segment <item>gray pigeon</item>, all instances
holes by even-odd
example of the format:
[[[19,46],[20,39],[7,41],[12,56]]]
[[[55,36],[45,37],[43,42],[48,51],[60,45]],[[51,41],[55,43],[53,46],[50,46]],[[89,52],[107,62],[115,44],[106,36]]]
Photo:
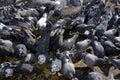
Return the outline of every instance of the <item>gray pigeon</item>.
[[[76,35],[73,35],[73,37],[69,38],[62,43],[60,49],[60,50],[65,51],[66,50],[70,50],[76,41],[79,35],[78,34],[74,34]]]
[[[62,71],[65,77],[71,80],[72,79],[73,79],[75,73],[75,69],[73,64],[71,60],[67,58],[63,58],[63,62]]]
[[[56,72],[61,70],[62,66],[62,61],[60,59],[54,58],[56,59],[53,59],[50,65],[50,70],[52,74],[55,74]]]
[[[107,29],[108,25],[108,20],[105,20],[103,21],[97,26],[95,30],[96,30],[95,34],[100,40],[100,38]]]
[[[98,72],[90,72],[88,75],[88,80],[103,80],[102,77],[102,75]]]
[[[0,56],[13,56],[14,54],[13,44],[10,40],[6,40],[0,39]]]
[[[81,53],[81,57],[85,64],[86,64],[90,67],[102,65],[103,64],[105,60],[101,58],[99,58],[96,56],[92,54],[88,53]]]
[[[2,62],[0,69],[1,67],[1,71],[2,73],[5,77],[9,77],[13,76],[14,71],[12,67],[12,64],[9,62],[4,62],[3,64]]]
[[[120,48],[120,37],[118,36],[119,37],[115,37],[112,39],[115,45],[115,46]]]
[[[90,39],[86,39],[82,41],[78,41],[76,44],[76,49],[81,50],[85,50],[90,46],[91,42],[91,40]]]
[[[14,71],[13,70],[12,68],[4,68],[3,70],[2,68],[2,73],[5,77],[9,77],[13,76]]]
[[[110,29],[106,31],[102,34],[105,35],[106,37],[110,37],[113,38],[117,32],[117,30],[115,29]]]

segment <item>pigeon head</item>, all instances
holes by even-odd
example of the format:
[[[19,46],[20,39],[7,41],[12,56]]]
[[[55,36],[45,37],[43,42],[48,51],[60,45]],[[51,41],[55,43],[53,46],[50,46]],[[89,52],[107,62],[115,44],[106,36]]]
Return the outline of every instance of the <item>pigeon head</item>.
[[[45,54],[39,54],[38,59],[38,64],[43,64],[47,62],[48,60],[49,62],[49,55]]]
[[[23,44],[18,44],[15,48],[15,53],[20,57],[25,56],[27,53],[27,49],[25,45]]]
[[[44,55],[39,55],[38,58],[38,64],[42,64],[46,62],[46,56]]]
[[[14,73],[13,69],[9,68],[5,69],[5,70],[4,74],[5,72],[5,77],[8,77],[13,76],[13,71]]]

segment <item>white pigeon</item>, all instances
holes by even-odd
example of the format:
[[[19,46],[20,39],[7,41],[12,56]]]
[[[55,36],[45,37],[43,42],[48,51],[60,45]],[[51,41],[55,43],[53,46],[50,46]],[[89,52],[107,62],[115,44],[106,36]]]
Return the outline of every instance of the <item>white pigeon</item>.
[[[42,27],[45,28],[47,24],[46,22],[47,20],[47,15],[48,17],[47,13],[44,13],[42,17],[38,20],[37,24],[41,29]]]

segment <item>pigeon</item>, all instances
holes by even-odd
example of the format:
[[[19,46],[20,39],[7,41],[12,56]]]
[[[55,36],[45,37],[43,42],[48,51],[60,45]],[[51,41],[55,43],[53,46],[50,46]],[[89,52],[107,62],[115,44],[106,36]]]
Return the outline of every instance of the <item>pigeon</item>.
[[[117,30],[115,29],[111,29],[106,31],[103,33],[104,36],[113,38],[117,32]]]
[[[99,66],[103,64],[104,64],[105,59],[101,58],[99,58],[96,56],[92,54],[88,53],[81,53],[81,57],[85,64],[86,64],[90,67]]]
[[[5,75],[5,77],[9,77],[13,76],[14,71],[13,70],[12,68],[6,68],[2,70],[3,75]]]
[[[76,44],[76,49],[81,50],[81,51],[85,50],[90,46],[91,42],[91,40],[90,39],[86,39],[82,41],[78,41]]]
[[[94,49],[94,54],[99,57],[104,57],[105,56],[105,52],[104,48],[100,42],[98,40],[96,36],[92,39],[92,42],[91,40],[93,51]]]
[[[115,37],[113,38],[112,39],[112,40],[115,45],[115,46],[120,48],[120,37]]]
[[[14,56],[14,53],[13,44],[10,40],[6,40],[0,39],[0,56]]]
[[[14,71],[12,67],[12,64],[9,62],[3,62],[5,63],[1,63],[1,70],[2,74],[6,77],[10,77],[13,76]]]
[[[116,47],[113,42],[109,41],[111,40],[105,40],[107,41],[103,41],[102,43],[104,47],[106,52],[108,52],[108,53],[112,51],[112,52],[115,51],[119,51],[120,49],[120,48]]]
[[[108,57],[105,57],[106,60],[110,62],[111,62],[111,65],[112,63],[114,67],[118,69],[120,69],[120,59]]]
[[[90,72],[88,75],[88,80],[103,80],[102,77],[102,75],[98,72]]]
[[[120,37],[118,36],[119,37],[115,37],[113,38],[114,42],[116,42],[120,43]]]
[[[50,39],[50,33],[45,34],[47,35],[42,36],[38,43],[37,42],[36,48],[36,52],[40,54],[43,54],[48,52],[49,45]]]
[[[53,31],[51,31],[50,36],[50,47],[51,45],[50,50],[55,51],[60,48],[60,45],[63,44],[63,35],[65,30],[63,29],[57,29]]]
[[[73,26],[74,26],[80,23],[83,24],[84,24],[85,19],[85,15],[84,12],[81,12],[78,17],[75,18],[77,19],[73,19],[70,25]]]
[[[50,66],[51,75],[52,74],[56,74],[56,72],[60,71],[62,67],[62,61],[60,59],[54,58],[51,63]]]
[[[71,60],[67,58],[63,58],[62,63],[63,61],[62,65],[63,63],[62,67],[62,71],[65,77],[71,80],[72,79],[74,78],[75,73],[75,69],[73,64]]]
[[[12,30],[12,28],[11,27],[6,25],[2,23],[0,23],[0,30]]]
[[[14,68],[17,73],[22,73],[20,74],[26,75],[32,73],[34,68],[33,66],[27,63],[16,62],[15,64],[14,62]]]
[[[69,38],[62,43],[60,49],[60,50],[65,51],[66,50],[70,50],[76,41],[79,35],[78,34],[74,34],[76,35],[73,35],[73,37]]]
[[[16,44],[15,51],[16,55],[20,57],[26,56],[27,54],[27,49],[25,45],[23,44],[18,44],[17,46]]]
[[[97,26],[95,30],[96,30],[95,34],[100,40],[100,38],[107,29],[108,23],[109,22],[105,20],[103,21]]]
[[[27,48],[28,49],[32,50],[33,52],[34,50],[35,46],[34,48],[36,41],[33,36],[34,36],[31,31],[25,29],[21,29],[21,31],[17,33],[16,37],[20,42],[20,43],[24,44]]]
[[[31,53],[27,53],[27,54],[19,60],[23,61],[21,62],[32,63],[35,61],[35,55]]]
[[[47,53],[43,53],[45,54],[39,54],[38,57],[38,64],[44,64],[49,62],[50,60],[50,55]]]
[[[37,21],[37,25],[39,26],[39,29],[46,28],[47,22],[46,23],[48,14],[46,13],[44,13],[42,17]]]
[[[90,25],[84,24],[80,24],[76,26],[76,30],[80,32],[81,32],[94,28],[94,24],[88,24]]]
[[[57,28],[63,27],[72,19],[68,18],[62,18],[64,19],[60,19],[54,24],[53,25],[51,28],[51,30],[55,30]]]

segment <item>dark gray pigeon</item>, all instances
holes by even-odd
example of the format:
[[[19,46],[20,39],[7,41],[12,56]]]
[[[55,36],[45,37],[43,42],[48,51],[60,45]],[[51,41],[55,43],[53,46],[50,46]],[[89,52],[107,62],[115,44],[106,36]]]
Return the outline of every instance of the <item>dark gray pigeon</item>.
[[[32,73],[34,68],[32,65],[25,63],[24,63],[19,62],[14,64],[15,66],[14,65],[15,71],[18,73],[22,73],[20,74],[26,75]]]
[[[105,56],[105,52],[104,48],[101,43],[97,40],[97,37],[95,37],[93,38],[91,44],[92,42],[93,51],[94,49],[94,54],[99,57],[104,57]]]
[[[104,47],[106,52],[108,52],[108,53],[112,51],[112,52],[117,51],[119,51],[120,49],[120,48],[116,47],[114,43],[109,40],[105,40],[107,41],[103,41],[102,43]]]
[[[116,58],[106,57],[104,58],[112,63],[110,64],[113,64],[114,67],[120,69],[120,59]]]
[[[70,22],[71,19],[69,18],[62,18],[64,19],[60,19],[54,24],[53,25],[51,28],[51,30],[56,30],[54,29],[59,28],[63,27],[63,29],[65,25],[69,22]]]
[[[80,23],[84,24],[85,19],[85,15],[84,12],[81,12],[79,15],[79,16],[72,20],[71,24],[69,25],[74,26]]]
[[[36,47],[36,53],[44,54],[45,53],[48,51],[50,39],[50,34],[48,32],[46,35],[42,36],[38,43]]]
[[[37,55],[36,53],[38,60],[38,64],[42,64],[48,62],[50,57],[48,53],[49,46],[50,38],[50,34],[48,33],[42,37],[38,43],[36,49],[36,51]]]
[[[75,27],[76,31],[81,32],[79,33],[83,33],[87,30],[93,29],[95,26],[94,24],[87,24],[89,25],[85,24],[80,24]]]
[[[51,45],[50,49],[52,49],[54,51],[60,48],[60,45],[63,44],[63,35],[65,30],[63,29],[57,29],[53,31],[51,31],[51,32],[50,36],[51,34],[50,41],[50,47]]]

